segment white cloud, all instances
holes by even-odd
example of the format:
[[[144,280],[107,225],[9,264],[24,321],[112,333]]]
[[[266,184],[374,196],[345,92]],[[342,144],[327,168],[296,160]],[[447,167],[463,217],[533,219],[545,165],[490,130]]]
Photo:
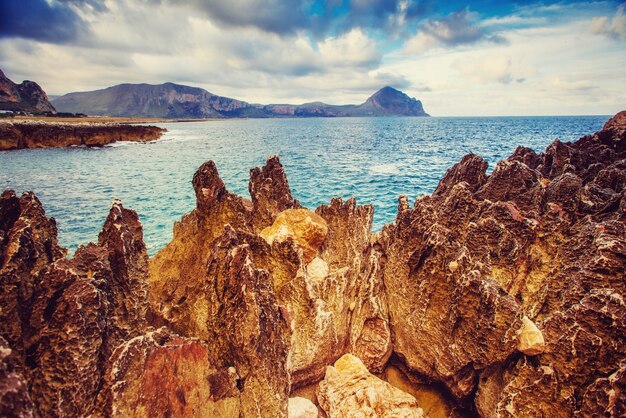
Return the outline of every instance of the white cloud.
[[[626,3],[622,3],[618,8],[612,18],[607,16],[597,17],[593,19],[590,28],[591,32],[597,34],[601,34],[616,39],[622,39],[626,40],[626,12],[625,14]]]
[[[489,55],[476,58],[469,58],[458,64],[460,74],[470,80],[484,84],[496,82],[505,84],[510,83],[513,79],[511,60],[507,55]]]

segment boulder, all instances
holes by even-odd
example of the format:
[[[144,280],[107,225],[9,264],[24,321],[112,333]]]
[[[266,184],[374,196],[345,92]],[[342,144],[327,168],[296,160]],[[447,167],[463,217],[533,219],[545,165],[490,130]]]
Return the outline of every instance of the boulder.
[[[364,364],[356,357],[350,354],[345,354],[331,366],[327,367],[324,379],[320,382],[317,395],[321,407],[329,418],[335,418],[356,416],[365,417],[422,417],[423,413],[414,397],[394,387],[390,384],[369,373]]]
[[[517,349],[521,352],[527,355],[532,356],[540,354],[545,350],[545,344],[543,336],[541,332],[533,322],[525,315],[522,319],[522,328],[519,330],[518,345]]]
[[[279,213],[271,226],[262,230],[259,235],[267,241],[270,245],[275,241],[281,242],[289,238],[293,239],[302,251],[305,265],[311,262],[316,255],[328,232],[328,227],[322,217],[306,209],[289,209]]]

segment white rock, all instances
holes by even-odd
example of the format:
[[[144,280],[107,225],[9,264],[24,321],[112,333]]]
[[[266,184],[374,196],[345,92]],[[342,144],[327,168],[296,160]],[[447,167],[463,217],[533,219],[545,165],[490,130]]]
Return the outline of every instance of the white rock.
[[[308,399],[300,397],[294,397],[288,399],[288,418],[318,418],[318,411],[316,406]]]
[[[518,332],[518,345],[517,349],[524,354],[531,356],[537,355],[543,353],[545,349],[545,342],[542,333],[532,321],[525,315],[522,319],[523,324],[521,328]]]

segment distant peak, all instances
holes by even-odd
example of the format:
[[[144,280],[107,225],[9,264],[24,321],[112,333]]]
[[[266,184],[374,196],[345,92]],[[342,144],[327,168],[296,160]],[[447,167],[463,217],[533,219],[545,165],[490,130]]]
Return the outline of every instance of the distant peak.
[[[390,86],[385,86],[379,90],[371,96],[373,98],[379,96],[391,96],[389,95],[398,96],[406,96],[408,97],[405,93]]]

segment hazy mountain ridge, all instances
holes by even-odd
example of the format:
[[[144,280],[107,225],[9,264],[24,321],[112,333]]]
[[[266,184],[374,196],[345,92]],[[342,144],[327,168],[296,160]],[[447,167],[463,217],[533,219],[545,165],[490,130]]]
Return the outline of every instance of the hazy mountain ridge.
[[[350,116],[428,116],[420,101],[390,87],[385,87],[377,92],[360,105],[331,105],[319,102],[306,103],[301,105],[283,104],[253,104],[235,99],[216,95],[203,89],[168,82],[160,85],[138,84],[122,84],[95,91],[70,93],[52,100],[59,111],[104,116],[177,118],[233,118],[242,117],[257,118],[280,117],[327,117]]]
[[[39,113],[56,112],[43,89],[36,83],[32,81],[26,80],[20,84],[16,84],[11,80],[0,70],[0,110],[21,111]]]

